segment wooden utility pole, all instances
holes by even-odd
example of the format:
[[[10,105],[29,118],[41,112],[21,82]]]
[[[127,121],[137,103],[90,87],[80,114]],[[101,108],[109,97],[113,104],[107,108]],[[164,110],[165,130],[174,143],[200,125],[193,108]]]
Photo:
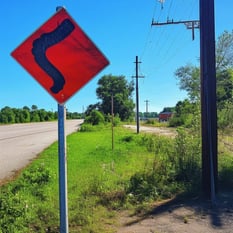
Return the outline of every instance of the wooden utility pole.
[[[202,182],[203,192],[205,196],[215,202],[215,194],[217,190],[218,165],[217,156],[217,119],[216,96],[216,72],[215,49],[215,38],[214,5],[214,0],[200,0],[199,4],[200,6],[200,60],[201,82],[201,107],[202,129]]]
[[[148,113],[148,106],[150,101],[148,100],[143,101],[146,102],[146,113]]]
[[[138,73],[138,64],[142,62],[139,62],[138,60],[138,56],[136,56],[136,61],[134,62],[136,65],[136,76],[132,76],[136,78],[136,117],[137,129],[137,133],[139,133],[139,97],[138,82],[138,78],[142,78],[145,76],[139,76]]]
[[[157,26],[171,24],[177,24],[184,23],[188,29],[192,29],[192,37],[194,40],[194,29],[200,28],[200,62],[201,84],[201,112],[202,134],[202,187],[205,197],[211,199],[213,204],[215,201],[215,196],[217,189],[218,170],[217,145],[217,118],[216,95],[216,72],[215,49],[215,28],[214,5],[214,0],[199,0],[200,12],[200,20],[182,21],[177,21],[169,20],[164,23],[160,23],[152,21],[152,26]]]
[[[111,116],[112,130],[112,150],[114,150],[114,103],[113,99],[114,101],[113,96],[113,92],[111,95]]]

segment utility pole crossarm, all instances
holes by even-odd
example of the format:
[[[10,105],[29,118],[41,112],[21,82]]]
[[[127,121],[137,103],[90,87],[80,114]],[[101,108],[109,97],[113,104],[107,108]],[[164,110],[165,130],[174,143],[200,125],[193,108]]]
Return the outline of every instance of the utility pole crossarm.
[[[187,29],[191,29],[192,31],[192,40],[196,39],[195,38],[194,31],[194,29],[199,29],[200,27],[200,21],[198,20],[190,20],[176,21],[172,20],[174,19],[170,20],[168,18],[167,22],[154,22],[156,21],[152,20],[151,26],[160,26],[172,24],[183,24],[185,25]]]
[[[176,21],[172,20],[174,19],[170,20],[167,20],[167,22],[158,22],[154,21],[154,20],[153,18],[151,25],[152,26],[168,25],[169,24],[186,24],[184,25],[189,24],[196,23],[194,24],[198,27],[196,28],[199,28],[199,20],[192,20]]]
[[[200,21],[198,20],[194,20],[192,21],[188,21],[184,22],[186,21],[183,22],[185,25],[187,29],[190,29],[194,28],[199,29],[200,27]]]

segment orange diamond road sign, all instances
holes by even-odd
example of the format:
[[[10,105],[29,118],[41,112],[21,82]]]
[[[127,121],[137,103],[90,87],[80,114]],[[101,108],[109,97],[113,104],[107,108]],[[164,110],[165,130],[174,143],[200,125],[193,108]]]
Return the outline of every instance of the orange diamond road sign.
[[[36,31],[12,52],[11,54],[50,94],[52,96],[61,104],[65,102],[80,89],[90,80],[105,67],[110,63],[101,52],[71,17],[64,8],[62,8],[47,21]]]

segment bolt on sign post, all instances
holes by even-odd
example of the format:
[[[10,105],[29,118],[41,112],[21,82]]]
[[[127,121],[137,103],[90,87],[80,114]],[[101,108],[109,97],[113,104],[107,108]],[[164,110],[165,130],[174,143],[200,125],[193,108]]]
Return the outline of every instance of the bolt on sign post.
[[[11,53],[12,57],[27,70],[44,89],[58,102],[58,110],[59,114],[58,125],[59,157],[59,188],[60,210],[60,232],[64,233],[68,232],[67,190],[66,157],[65,132],[64,128],[65,114],[64,103],[86,84],[96,75],[109,64],[108,60],[72,18],[64,8],[59,7],[56,13],[49,19]]]

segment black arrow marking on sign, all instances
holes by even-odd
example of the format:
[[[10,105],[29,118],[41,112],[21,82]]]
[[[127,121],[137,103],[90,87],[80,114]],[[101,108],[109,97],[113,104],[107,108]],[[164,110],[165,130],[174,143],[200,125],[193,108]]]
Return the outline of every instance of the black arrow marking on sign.
[[[56,94],[63,89],[63,87],[65,84],[65,80],[63,76],[59,70],[50,62],[46,56],[46,50],[50,47],[60,42],[70,35],[74,29],[75,28],[73,24],[69,19],[65,19],[55,30],[48,33],[46,33],[42,34],[39,38],[33,41],[33,44],[32,53],[34,56],[35,60],[40,67],[53,79],[53,85],[50,89],[52,92]]]

